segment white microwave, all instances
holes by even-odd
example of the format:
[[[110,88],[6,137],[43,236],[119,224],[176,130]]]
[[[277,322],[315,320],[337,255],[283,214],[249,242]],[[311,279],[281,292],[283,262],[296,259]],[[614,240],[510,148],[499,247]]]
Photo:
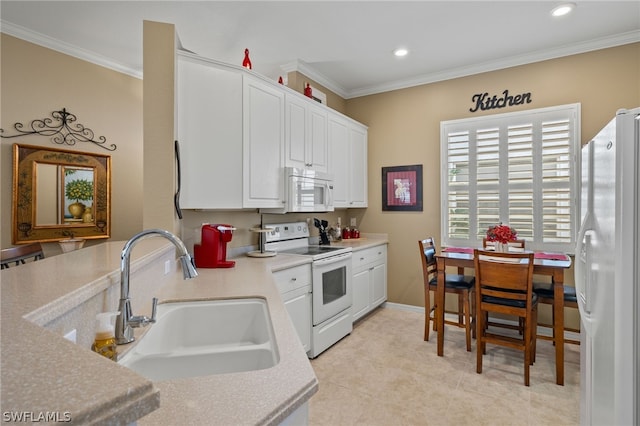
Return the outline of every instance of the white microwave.
[[[261,212],[270,213],[309,212],[325,212],[334,211],[333,198],[333,175],[312,170],[290,167],[284,168],[285,186],[285,197],[283,209],[261,209]]]

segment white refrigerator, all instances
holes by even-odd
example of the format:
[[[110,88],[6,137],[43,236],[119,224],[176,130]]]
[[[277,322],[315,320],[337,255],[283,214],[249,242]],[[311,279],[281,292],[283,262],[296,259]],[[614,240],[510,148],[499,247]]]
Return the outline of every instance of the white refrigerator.
[[[582,150],[581,177],[581,224],[576,246],[575,278],[581,321],[581,384],[581,401],[580,424],[585,425],[621,426],[640,424],[640,414],[638,410],[640,395],[640,289],[640,141],[640,107],[632,110],[621,110]]]

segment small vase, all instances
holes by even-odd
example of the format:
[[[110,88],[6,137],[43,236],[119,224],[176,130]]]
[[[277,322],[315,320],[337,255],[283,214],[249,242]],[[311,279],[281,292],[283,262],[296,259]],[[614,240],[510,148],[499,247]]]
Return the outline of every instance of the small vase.
[[[68,239],[64,239],[58,241],[60,247],[63,253],[67,253],[73,251],[81,249],[84,245],[85,241],[84,239],[79,239],[72,238]]]
[[[246,68],[251,70],[252,68],[252,64],[249,55],[249,49],[245,49],[245,54],[242,65]]]
[[[509,252],[509,247],[508,243],[495,242],[495,251],[497,252],[501,252],[505,253]]]

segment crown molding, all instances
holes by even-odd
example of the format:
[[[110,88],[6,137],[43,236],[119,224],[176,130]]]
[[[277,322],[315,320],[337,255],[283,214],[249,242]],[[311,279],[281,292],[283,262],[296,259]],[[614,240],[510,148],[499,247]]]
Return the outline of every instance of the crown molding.
[[[307,63],[299,59],[297,59],[281,66],[282,70],[287,73],[296,71],[301,73],[307,77],[313,80],[320,85],[328,89],[341,97],[346,99],[349,93],[346,89],[334,81],[320,73]]]
[[[10,35],[43,47],[51,49],[106,68],[140,79],[142,79],[142,70],[137,70],[114,61],[110,59],[79,47],[47,36],[42,34],[8,22],[0,19],[0,32]]]
[[[424,75],[387,84],[366,87],[349,91],[344,98],[348,99],[370,95],[453,79],[493,71],[569,56],[607,48],[615,47],[640,41],[640,29],[629,32],[559,47],[510,57],[466,67],[462,67]]]
[[[286,72],[297,71],[312,79],[345,99],[349,99],[397,90],[458,78],[549,60],[632,43],[640,42],[640,30],[638,30],[616,35],[558,47],[486,62],[466,67],[461,67],[423,75],[390,83],[370,86],[352,90],[347,90],[318,72],[310,65],[300,60],[289,62],[281,67]]]
[[[352,90],[348,90],[316,70],[313,66],[299,59],[282,65],[281,69],[287,73],[297,71],[341,97],[347,99],[365,96],[463,77],[573,55],[632,43],[640,42],[640,29],[629,32],[545,50],[532,52],[477,64],[472,66],[458,68],[427,74],[413,78],[379,85],[375,85]],[[131,76],[142,80],[142,70],[132,68],[76,46],[72,45],[0,19],[0,31],[7,34],[24,40]]]

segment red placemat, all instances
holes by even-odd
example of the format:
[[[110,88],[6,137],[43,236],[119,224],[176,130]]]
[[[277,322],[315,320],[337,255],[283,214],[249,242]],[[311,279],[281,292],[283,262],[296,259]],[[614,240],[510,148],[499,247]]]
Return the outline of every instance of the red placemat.
[[[562,253],[552,253],[538,252],[534,252],[534,257],[538,259],[555,260],[568,260],[568,258],[566,254]]]
[[[445,252],[458,253],[466,253],[471,254],[475,251],[474,250],[473,248],[465,247],[448,247],[442,250]]]

